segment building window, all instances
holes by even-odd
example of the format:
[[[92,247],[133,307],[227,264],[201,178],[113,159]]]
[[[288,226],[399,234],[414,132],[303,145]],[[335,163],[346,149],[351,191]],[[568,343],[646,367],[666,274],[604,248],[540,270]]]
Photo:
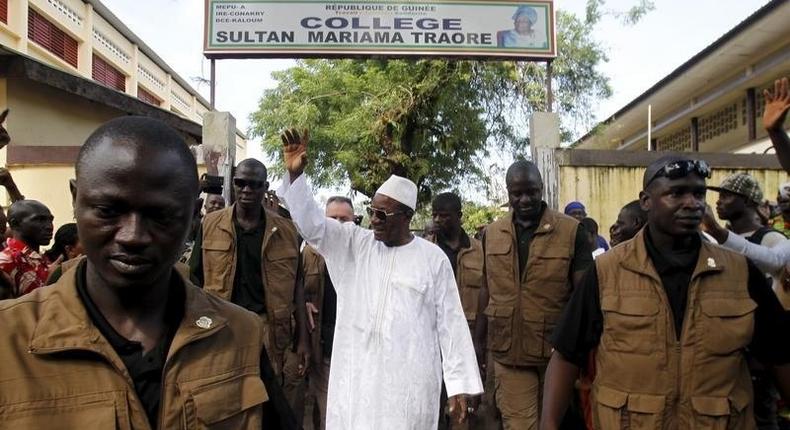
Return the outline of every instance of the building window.
[[[93,53],[92,76],[93,79],[102,84],[118,91],[125,92],[126,90],[126,76],[100,57]]]
[[[0,21],[7,24],[8,22],[8,0],[0,0]]]
[[[41,14],[30,8],[28,15],[28,38],[45,49],[66,62],[76,68],[78,64],[78,42],[52,23],[45,19]]]
[[[141,87],[138,87],[138,97],[140,100],[158,107],[161,106],[161,101],[155,96]]]

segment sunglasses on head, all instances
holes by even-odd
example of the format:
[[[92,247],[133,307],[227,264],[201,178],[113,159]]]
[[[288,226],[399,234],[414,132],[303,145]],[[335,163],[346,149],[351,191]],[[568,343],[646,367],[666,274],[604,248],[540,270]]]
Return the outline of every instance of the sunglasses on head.
[[[405,214],[405,211],[400,211],[389,213],[383,210],[375,208],[369,206],[366,209],[368,215],[372,218],[376,218],[382,221],[386,221],[390,217],[400,214]]]
[[[680,160],[667,164],[655,173],[652,178],[648,181],[647,186],[659,177],[665,177],[671,180],[678,179],[685,177],[692,173],[695,173],[701,177],[706,178],[711,178],[711,170],[708,164],[703,160]]]
[[[250,188],[255,190],[263,188],[265,184],[265,181],[253,180],[249,180],[238,178],[233,178],[233,184],[238,187],[242,189],[249,186]]]

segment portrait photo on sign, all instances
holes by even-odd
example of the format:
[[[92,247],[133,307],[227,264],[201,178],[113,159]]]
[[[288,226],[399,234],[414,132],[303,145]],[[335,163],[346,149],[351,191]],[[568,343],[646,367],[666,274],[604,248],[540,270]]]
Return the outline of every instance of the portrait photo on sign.
[[[516,7],[513,11],[511,15],[503,19],[503,22],[508,22],[512,27],[497,32],[497,47],[502,48],[521,48],[544,49],[548,48],[548,33],[546,27],[547,10],[545,6],[536,6],[524,4]]]

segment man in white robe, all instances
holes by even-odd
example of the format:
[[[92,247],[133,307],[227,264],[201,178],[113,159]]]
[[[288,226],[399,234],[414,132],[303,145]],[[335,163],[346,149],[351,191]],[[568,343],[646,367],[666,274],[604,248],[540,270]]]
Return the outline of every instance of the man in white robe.
[[[316,202],[303,174],[307,159],[307,136],[290,129],[283,134],[285,163],[288,171],[277,193],[287,206],[303,238],[323,256],[337,293],[337,317],[329,384],[326,429],[428,430],[437,428],[439,413],[442,376],[448,393],[450,410],[455,420],[464,421],[467,413],[466,396],[478,395],[483,391],[471,338],[462,308],[450,262],[439,247],[410,233],[407,227],[416,207],[417,187],[408,179],[392,176],[376,193],[369,209],[373,230],[367,230],[350,223],[342,224],[325,216],[324,212]]]

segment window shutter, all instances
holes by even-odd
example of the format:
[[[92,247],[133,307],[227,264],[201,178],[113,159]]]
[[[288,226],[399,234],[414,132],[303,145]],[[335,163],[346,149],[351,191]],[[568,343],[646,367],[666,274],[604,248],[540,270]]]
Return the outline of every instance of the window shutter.
[[[126,76],[96,54],[93,54],[92,71],[92,78],[102,84],[118,91],[125,92],[126,90]]]
[[[141,87],[138,87],[138,97],[140,100],[158,107],[161,106],[161,101],[155,96]]]
[[[78,42],[45,18],[40,14],[30,7],[28,15],[28,39],[33,41],[64,61],[76,68],[78,64]],[[8,0],[0,0],[4,4]]]
[[[0,21],[7,24],[8,22],[8,0],[0,0]]]

